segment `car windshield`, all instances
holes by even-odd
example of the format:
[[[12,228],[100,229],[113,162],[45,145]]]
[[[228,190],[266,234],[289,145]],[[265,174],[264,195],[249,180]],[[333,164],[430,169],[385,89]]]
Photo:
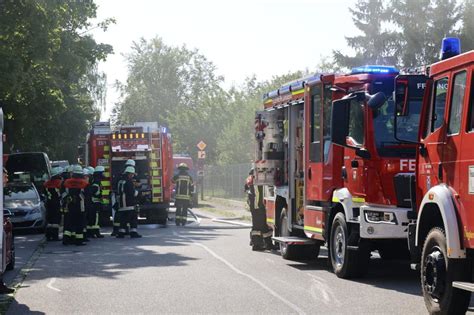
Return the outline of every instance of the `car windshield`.
[[[25,185],[26,186],[20,185],[7,185],[4,190],[4,194],[5,200],[30,200],[37,199],[38,197],[35,190],[33,186]]]
[[[39,181],[44,181],[48,179],[48,167],[47,163],[43,154],[38,153],[36,154],[14,154],[9,156],[6,165],[6,167],[10,175],[21,172],[28,173],[32,176],[32,180],[36,182]]]

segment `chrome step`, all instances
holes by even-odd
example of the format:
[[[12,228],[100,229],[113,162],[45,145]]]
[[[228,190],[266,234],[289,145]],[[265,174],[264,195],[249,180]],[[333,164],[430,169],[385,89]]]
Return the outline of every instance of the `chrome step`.
[[[472,292],[474,292],[474,283],[466,282],[454,281],[452,285],[453,287],[464,290]]]
[[[293,236],[290,236],[286,237],[272,237],[272,241],[273,240],[280,243],[286,243],[289,245],[309,245],[317,243],[315,241],[315,240]]]

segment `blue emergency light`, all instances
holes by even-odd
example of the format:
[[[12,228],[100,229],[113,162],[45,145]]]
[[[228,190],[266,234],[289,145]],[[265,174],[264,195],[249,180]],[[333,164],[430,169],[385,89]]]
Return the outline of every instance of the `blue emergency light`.
[[[371,65],[367,65],[365,66],[355,67],[351,69],[351,74],[365,74],[363,73],[370,74],[398,74],[399,70],[392,66],[385,66]]]
[[[442,45],[440,53],[440,59],[443,60],[453,57],[460,54],[461,52],[461,48],[460,39],[458,38],[451,37],[447,37],[442,40]]]

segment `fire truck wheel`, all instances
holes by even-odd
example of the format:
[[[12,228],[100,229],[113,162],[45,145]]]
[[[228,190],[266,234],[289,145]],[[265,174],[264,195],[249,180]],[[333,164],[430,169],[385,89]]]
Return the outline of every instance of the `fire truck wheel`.
[[[280,247],[280,251],[281,255],[284,259],[291,260],[296,259],[297,253],[297,251],[296,246],[292,245],[288,245],[287,243],[281,242],[279,243]],[[289,222],[288,224],[287,212],[285,208],[283,208],[281,213],[280,220],[280,236],[285,237],[291,236],[290,235],[289,229],[288,226]]]
[[[344,278],[346,279],[356,277],[364,274],[367,270],[370,251],[366,250],[365,247],[358,250],[350,249],[348,248],[349,234],[346,221],[343,213],[337,213],[334,218],[331,228],[329,251],[330,250],[329,256],[334,273],[340,278]]]
[[[421,265],[421,283],[424,300],[429,313],[434,314],[464,314],[469,306],[471,292],[454,288],[452,286],[452,281],[468,281],[469,277],[468,271],[467,260],[463,259],[448,259],[447,254],[446,236],[443,229],[435,227],[428,234],[423,247]]]

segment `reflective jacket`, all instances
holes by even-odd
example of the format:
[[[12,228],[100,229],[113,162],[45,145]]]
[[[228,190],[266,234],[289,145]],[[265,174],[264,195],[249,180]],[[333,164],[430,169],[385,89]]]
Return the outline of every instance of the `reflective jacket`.
[[[74,211],[78,211],[85,212],[85,190],[88,186],[88,182],[82,178],[77,178],[73,177],[73,178],[68,179],[64,182],[65,196],[65,200],[68,212]]]
[[[135,189],[134,184],[132,180],[127,178],[127,179],[122,178],[118,183],[118,189],[117,187],[118,197],[119,211],[134,210],[136,203],[135,197],[139,194]]]
[[[58,178],[54,179],[51,179],[45,182],[44,184],[46,195],[46,207],[49,209],[59,209],[61,204],[61,193],[62,179]]]
[[[191,176],[184,170],[180,170],[178,174],[174,176],[172,180],[175,185],[175,197],[176,199],[185,200],[190,200],[191,198],[191,194],[193,185],[193,181]]]

